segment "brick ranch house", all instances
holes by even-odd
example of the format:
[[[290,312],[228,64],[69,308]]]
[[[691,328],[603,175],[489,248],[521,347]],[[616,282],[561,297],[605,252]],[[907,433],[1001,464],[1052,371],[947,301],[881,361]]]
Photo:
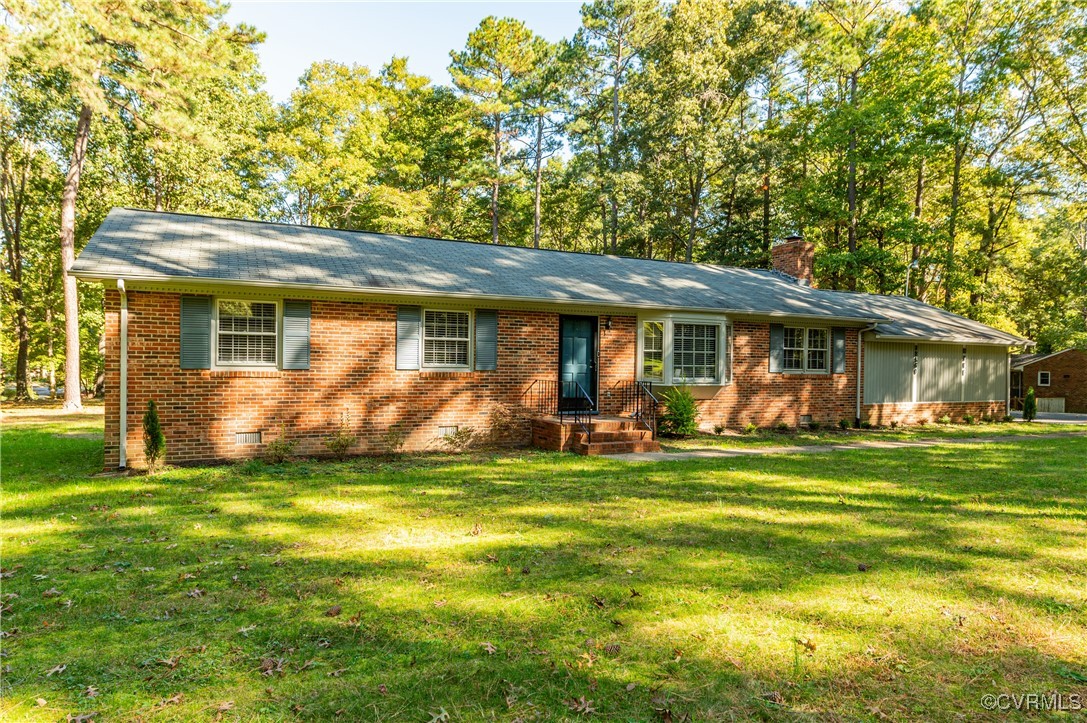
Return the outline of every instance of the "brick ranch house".
[[[323,442],[344,422],[359,439],[353,452],[376,452],[400,435],[406,450],[432,449],[447,436],[469,427],[517,442],[594,453],[655,448],[651,401],[672,385],[688,386],[699,400],[702,427],[869,421],[878,424],[1005,414],[1009,399],[1009,349],[1025,340],[907,298],[822,290],[812,287],[813,245],[795,238],[773,247],[774,271],[574,253],[117,208],[110,212],[71,270],[79,279],[104,284],[106,374],[105,467],[142,465],[141,417],[150,398],[158,403],[171,464],[257,456],[279,434],[296,441],[299,454],[323,454]]]
[[[1087,349],[1069,349],[1047,354],[1022,354],[1013,356],[1011,369],[1013,408],[1022,409],[1022,400],[1028,388],[1034,387],[1039,412],[1064,413],[1087,413]]]

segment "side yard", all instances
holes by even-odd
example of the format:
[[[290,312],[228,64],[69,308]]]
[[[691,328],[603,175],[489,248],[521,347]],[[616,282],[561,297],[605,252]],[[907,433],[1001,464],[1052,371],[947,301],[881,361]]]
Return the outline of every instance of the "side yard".
[[[96,712],[105,720],[530,720],[535,719],[700,720],[1008,720],[1009,713],[982,708],[984,694],[1060,692],[1087,695],[1087,437],[1078,436],[929,447],[631,464],[611,459],[528,452],[268,464],[168,470],[152,477],[92,477],[101,467],[100,416],[29,415],[5,419],[2,443],[3,719],[53,720]],[[1012,425],[998,425],[985,434],[1014,432]]]

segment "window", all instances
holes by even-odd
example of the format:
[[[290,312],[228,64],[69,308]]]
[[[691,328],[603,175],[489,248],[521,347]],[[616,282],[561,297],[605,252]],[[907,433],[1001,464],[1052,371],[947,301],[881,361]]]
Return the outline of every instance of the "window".
[[[828,372],[830,334],[827,329],[819,328],[783,327],[783,370],[798,372],[804,371],[813,372]]]
[[[664,319],[642,320],[640,328],[640,342],[639,379],[667,384],[720,385],[731,381],[731,327],[723,322],[706,323],[697,319]]]
[[[1051,385],[1051,372],[1047,371],[1038,371],[1038,385],[1047,387]]]
[[[673,329],[673,381],[686,382],[715,381],[717,377],[717,339],[718,325],[675,323]]]
[[[275,366],[277,358],[277,305],[273,302],[256,302],[220,300],[218,304],[217,363],[224,365],[242,365]]]
[[[664,323],[657,321],[648,321],[643,323],[643,343],[642,378],[648,380],[663,381],[664,375]]]
[[[423,333],[423,367],[454,368],[469,368],[470,313],[464,311],[448,311],[426,310],[424,314]]]

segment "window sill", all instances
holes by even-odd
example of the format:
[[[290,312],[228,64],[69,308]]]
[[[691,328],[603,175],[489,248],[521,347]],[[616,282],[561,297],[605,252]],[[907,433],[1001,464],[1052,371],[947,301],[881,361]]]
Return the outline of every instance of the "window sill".
[[[802,370],[784,370],[780,373],[790,376],[829,376],[832,374],[828,371]]]

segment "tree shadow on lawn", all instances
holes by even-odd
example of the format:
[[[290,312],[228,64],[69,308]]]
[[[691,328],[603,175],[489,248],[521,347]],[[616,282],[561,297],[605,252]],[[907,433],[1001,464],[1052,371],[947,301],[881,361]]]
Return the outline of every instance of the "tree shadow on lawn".
[[[5,567],[24,565],[4,586],[19,595],[4,623],[11,655],[5,695],[23,707],[39,695],[68,709],[142,713],[180,691],[185,699],[158,712],[164,718],[211,717],[215,705],[231,699],[241,717],[400,718],[417,720],[441,707],[460,717],[573,716],[582,696],[605,716],[648,721],[662,705],[706,719],[876,717],[869,705],[888,715],[940,718],[980,697],[993,683],[1070,687],[1055,671],[1086,664],[1043,634],[1048,627],[1073,631],[1065,644],[1084,641],[1083,596],[1060,608],[1018,589],[1000,571],[1022,568],[1034,575],[1082,541],[1083,506],[1075,504],[1072,456],[1040,441],[1020,454],[1006,449],[867,451],[791,458],[710,460],[645,466],[548,454],[373,473],[359,472],[367,463],[273,467],[246,478],[234,468],[175,470],[150,478],[38,481],[12,500],[7,519],[28,532],[6,545]],[[1041,452],[1051,453],[1039,467],[1050,494],[1039,498],[1012,472]],[[267,660],[284,669],[265,677],[259,667]],[[98,699],[80,695],[88,684],[100,688]],[[945,461],[954,482],[941,481]],[[998,533],[1017,542],[992,543]]]

